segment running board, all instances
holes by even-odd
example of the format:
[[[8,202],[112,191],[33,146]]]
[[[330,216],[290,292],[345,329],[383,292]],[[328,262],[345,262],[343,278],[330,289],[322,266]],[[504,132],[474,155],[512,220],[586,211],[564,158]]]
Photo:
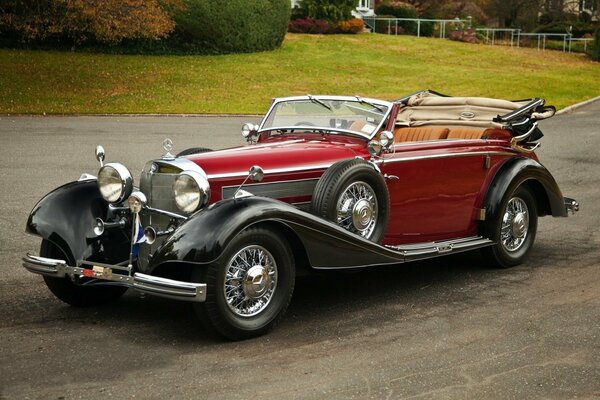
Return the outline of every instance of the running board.
[[[453,254],[472,250],[492,245],[495,243],[489,239],[478,236],[469,237],[437,242],[430,242],[406,245],[395,246],[385,245],[386,248],[401,254],[405,262],[431,258],[452,253]]]

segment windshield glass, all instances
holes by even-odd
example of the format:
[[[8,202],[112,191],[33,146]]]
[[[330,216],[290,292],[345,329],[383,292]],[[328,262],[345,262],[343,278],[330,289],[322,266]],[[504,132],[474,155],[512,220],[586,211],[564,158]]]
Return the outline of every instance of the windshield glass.
[[[276,103],[265,118],[260,128],[261,131],[270,130],[308,129],[312,130],[347,131],[369,137],[379,129],[389,110],[389,103],[360,98],[352,99],[335,99],[324,97],[308,96],[307,98],[283,100]]]

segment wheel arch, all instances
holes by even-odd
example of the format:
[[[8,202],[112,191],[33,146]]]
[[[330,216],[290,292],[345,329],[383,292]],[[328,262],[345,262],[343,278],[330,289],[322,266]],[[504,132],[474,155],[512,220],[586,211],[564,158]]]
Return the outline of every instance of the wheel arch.
[[[488,188],[484,199],[483,206],[486,210],[486,220],[492,219],[496,217],[501,205],[502,200],[507,192],[514,190],[521,185],[524,185],[533,193],[538,211],[538,216],[551,215],[555,217],[563,217],[567,216],[562,193],[553,177],[546,168],[535,160],[523,157],[510,159],[503,164],[497,172]]]

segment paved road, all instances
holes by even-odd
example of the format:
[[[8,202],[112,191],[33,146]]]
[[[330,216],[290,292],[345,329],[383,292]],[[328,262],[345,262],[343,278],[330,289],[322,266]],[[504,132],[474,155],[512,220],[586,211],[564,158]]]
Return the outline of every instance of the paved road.
[[[599,196],[600,102],[568,115],[558,116],[541,124],[546,134],[539,155],[567,194],[579,199],[583,211],[567,219],[541,219],[536,246],[528,263],[509,270],[488,269],[476,253],[390,268],[373,269],[355,275],[331,274],[299,280],[286,320],[270,335],[234,344],[206,335],[194,320],[189,305],[128,293],[115,306],[81,310],[71,308],[54,299],[44,286],[41,278],[31,275],[20,266],[20,255],[39,247],[39,239],[23,234],[24,223],[33,204],[48,190],[85,172],[95,173],[94,145],[103,143],[110,161],[125,161],[133,171],[140,171],[145,160],[160,155],[163,136],[172,137],[178,150],[197,144],[216,148],[242,143],[238,132],[244,118],[154,117],[0,117],[0,234],[0,398],[177,398],[246,399],[255,397],[320,399],[325,398],[596,398],[600,397],[600,207]]]

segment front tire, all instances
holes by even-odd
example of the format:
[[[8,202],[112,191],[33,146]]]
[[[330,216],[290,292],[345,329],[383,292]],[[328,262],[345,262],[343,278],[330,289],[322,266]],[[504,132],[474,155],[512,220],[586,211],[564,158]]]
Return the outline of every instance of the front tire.
[[[527,257],[534,243],[537,229],[537,211],[536,202],[531,191],[526,187],[522,185],[515,189],[507,191],[502,201],[499,212],[486,228],[486,236],[495,242],[494,245],[483,249],[483,256],[492,262],[495,267],[506,268],[521,264]]]
[[[48,288],[57,298],[66,303],[76,307],[90,307],[105,304],[117,300],[127,291],[127,287],[115,286],[83,286],[74,284],[69,277],[59,278],[44,276],[44,280]],[[43,239],[40,250],[40,256],[44,257],[67,260],[65,254],[55,244]]]
[[[204,280],[207,285],[207,297],[205,302],[195,304],[197,314],[203,323],[211,326],[224,336],[232,340],[241,340],[265,334],[281,320],[289,304],[293,291],[295,280],[295,268],[293,255],[289,245],[278,231],[264,227],[251,227],[238,234],[227,246],[220,259],[204,268],[195,268],[193,275],[193,281]]]

